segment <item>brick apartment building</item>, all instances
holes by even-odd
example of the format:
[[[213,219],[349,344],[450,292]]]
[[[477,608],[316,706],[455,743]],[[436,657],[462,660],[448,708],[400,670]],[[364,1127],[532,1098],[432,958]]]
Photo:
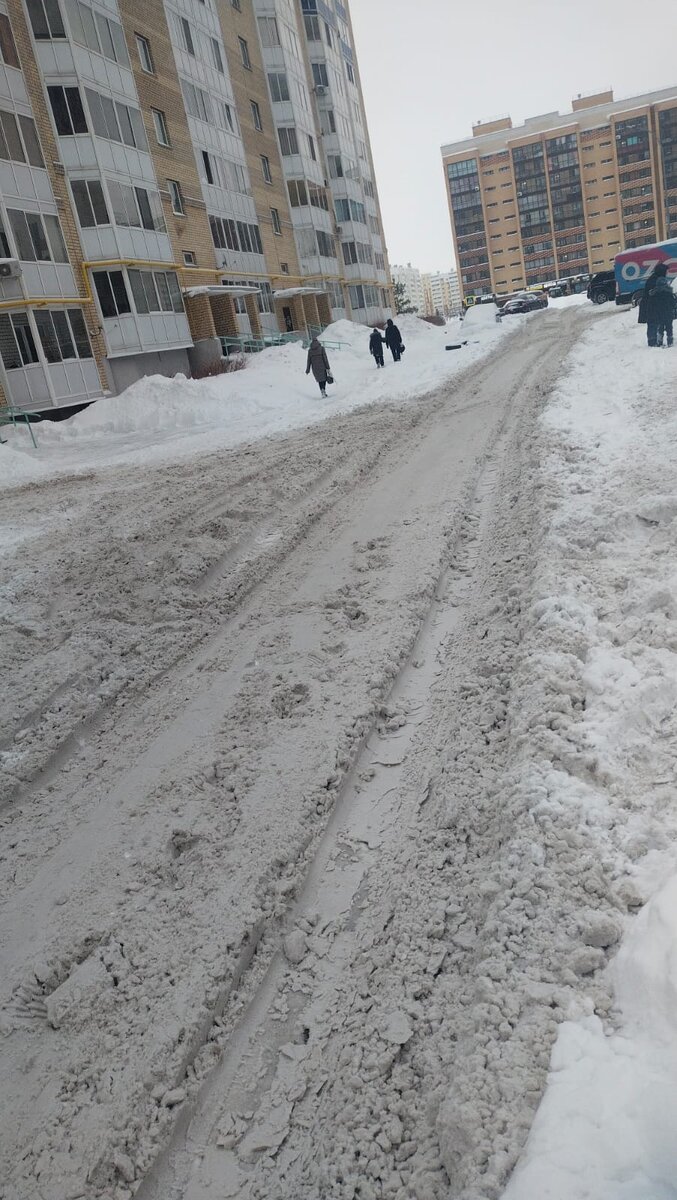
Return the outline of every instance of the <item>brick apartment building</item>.
[[[0,0],[0,401],[35,410],[83,402],[120,389],[147,373],[186,371],[220,353],[219,337],[302,330],[346,315],[369,324],[384,319],[392,307],[391,284],[349,11],[341,0],[41,0]]]
[[[549,113],[531,118],[514,128],[509,117],[472,127],[474,137],[442,147],[443,167],[463,297],[506,293],[527,286],[609,268],[620,250],[677,236],[677,87],[615,102],[612,91],[575,99],[570,114]]]

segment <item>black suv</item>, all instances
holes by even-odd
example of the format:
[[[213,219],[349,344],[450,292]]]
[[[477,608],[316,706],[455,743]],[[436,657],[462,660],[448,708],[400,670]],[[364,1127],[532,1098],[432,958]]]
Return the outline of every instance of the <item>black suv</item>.
[[[587,289],[587,298],[598,304],[602,304],[615,299],[616,289],[615,274],[613,270],[607,270],[592,275]]]

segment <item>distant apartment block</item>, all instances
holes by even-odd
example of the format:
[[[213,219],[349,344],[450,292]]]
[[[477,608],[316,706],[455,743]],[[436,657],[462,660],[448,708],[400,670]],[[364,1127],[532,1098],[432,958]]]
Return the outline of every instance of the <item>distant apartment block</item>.
[[[421,271],[410,264],[405,265],[393,265],[391,269],[393,282],[402,285],[410,306],[422,315],[424,311],[425,301]]]
[[[447,272],[424,273],[421,277],[424,296],[424,315],[438,315],[448,317],[458,313],[461,309],[461,296],[458,275],[454,269]]]
[[[37,410],[80,403],[123,388],[145,374],[187,372],[221,350],[221,338],[265,336],[320,327],[344,315],[369,324],[384,320],[392,308],[391,283],[349,9],[339,0],[7,0],[0,0],[0,402]]]
[[[608,268],[620,250],[677,235],[677,87],[616,101],[611,91],[574,99],[571,114],[549,113],[531,118],[514,128],[509,117],[473,126],[473,137],[442,147],[443,166],[462,295],[467,296],[509,292],[519,288]]]

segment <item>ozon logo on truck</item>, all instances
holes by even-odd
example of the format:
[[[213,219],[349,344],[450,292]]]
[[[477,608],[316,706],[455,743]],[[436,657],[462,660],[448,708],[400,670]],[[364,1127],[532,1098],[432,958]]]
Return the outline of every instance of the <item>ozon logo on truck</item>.
[[[633,293],[643,289],[646,280],[658,264],[664,263],[670,276],[677,276],[677,241],[673,240],[662,244],[654,244],[622,252],[615,257],[614,264],[616,283],[616,303],[632,303]]]

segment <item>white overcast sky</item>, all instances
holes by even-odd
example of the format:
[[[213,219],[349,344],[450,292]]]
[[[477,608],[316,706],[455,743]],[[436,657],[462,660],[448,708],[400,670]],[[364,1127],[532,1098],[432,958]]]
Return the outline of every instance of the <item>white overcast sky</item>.
[[[470,136],[472,123],[509,113],[515,125],[530,116],[555,110],[568,111],[572,97],[613,87],[616,99],[677,84],[677,62],[674,48],[677,31],[677,2],[671,0],[372,0],[351,0],[351,9],[390,263],[411,263],[423,270],[446,270],[454,261],[440,150],[442,144]]]

